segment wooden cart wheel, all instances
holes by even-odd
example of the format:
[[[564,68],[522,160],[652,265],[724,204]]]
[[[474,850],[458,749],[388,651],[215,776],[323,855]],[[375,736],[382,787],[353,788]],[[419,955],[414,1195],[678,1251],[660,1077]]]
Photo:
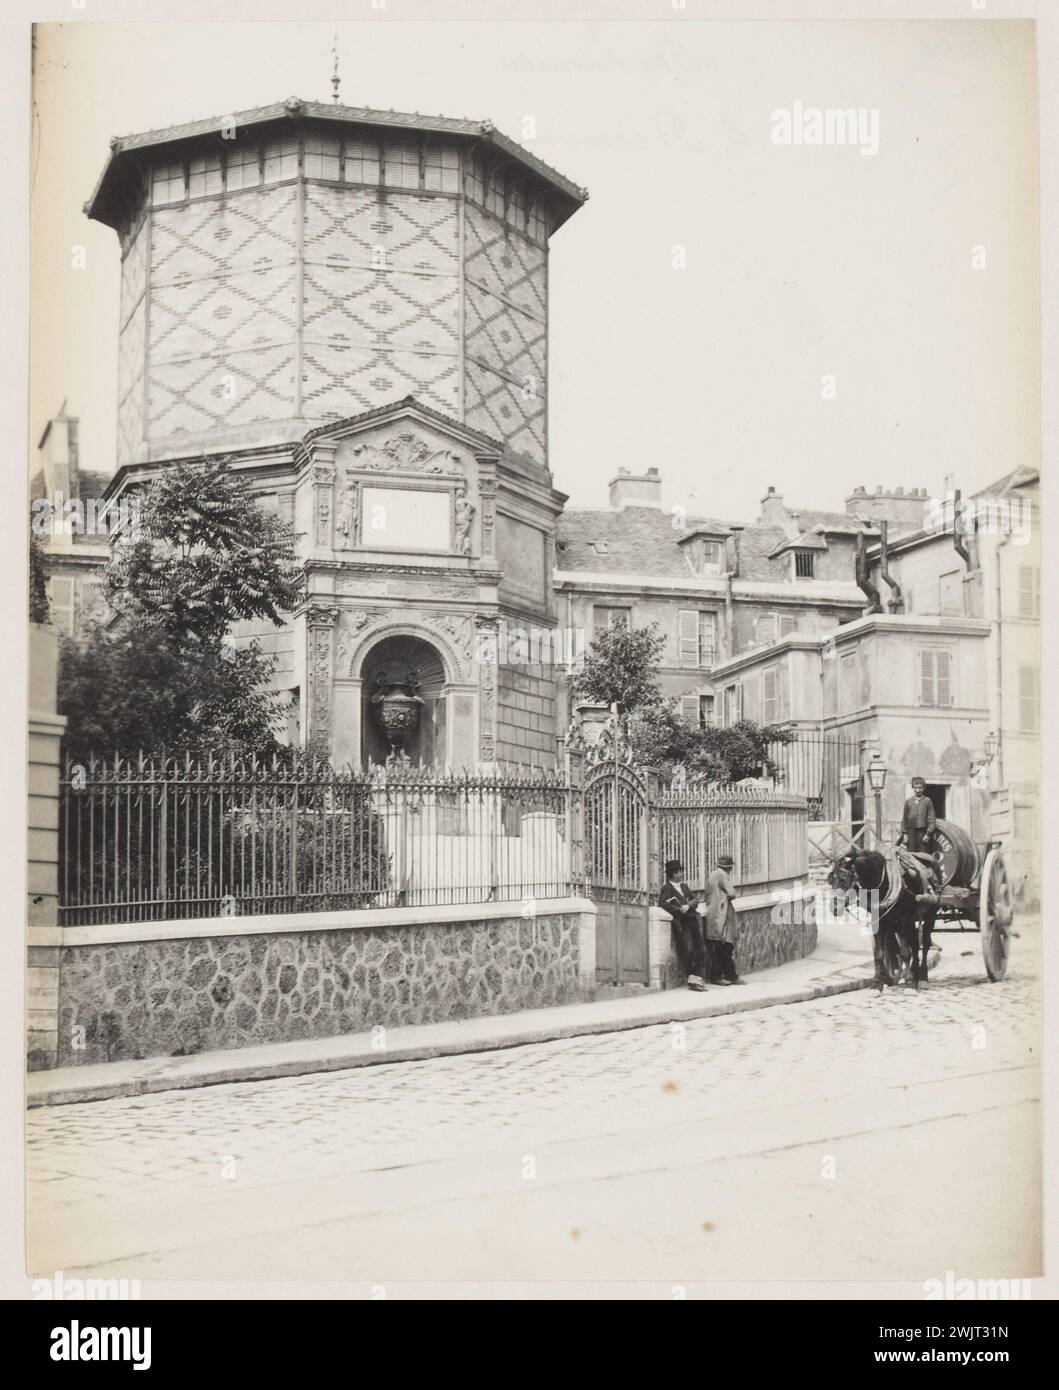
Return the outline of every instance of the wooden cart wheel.
[[[979,924],[985,968],[991,981],[1001,981],[1006,973],[1009,959],[1013,913],[1012,895],[1005,862],[1002,852],[994,848],[987,853],[982,869],[979,885]]]

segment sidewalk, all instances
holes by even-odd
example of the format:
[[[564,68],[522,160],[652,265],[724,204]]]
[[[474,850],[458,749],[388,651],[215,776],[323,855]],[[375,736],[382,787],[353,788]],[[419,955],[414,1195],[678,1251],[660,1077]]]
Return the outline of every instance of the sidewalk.
[[[65,1104],[227,1083],[283,1077],[483,1051],[749,1011],[776,1005],[797,1003],[866,987],[872,976],[871,941],[854,924],[821,926],[817,948],[812,956],[753,974],[744,987],[712,987],[704,994],[683,989],[435,1024],[395,1027],[386,1031],[386,1046],[380,1049],[366,1033],[216,1051],[187,1056],[111,1062],[29,1073],[27,1084],[28,1107]]]

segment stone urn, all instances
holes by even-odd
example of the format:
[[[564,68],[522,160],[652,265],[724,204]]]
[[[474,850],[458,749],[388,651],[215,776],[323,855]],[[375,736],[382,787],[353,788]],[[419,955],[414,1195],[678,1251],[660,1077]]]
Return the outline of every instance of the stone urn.
[[[390,745],[392,755],[400,757],[407,737],[417,730],[424,700],[418,694],[419,683],[414,671],[410,671],[403,680],[394,680],[382,673],[378,678],[377,689],[371,700],[372,711]]]

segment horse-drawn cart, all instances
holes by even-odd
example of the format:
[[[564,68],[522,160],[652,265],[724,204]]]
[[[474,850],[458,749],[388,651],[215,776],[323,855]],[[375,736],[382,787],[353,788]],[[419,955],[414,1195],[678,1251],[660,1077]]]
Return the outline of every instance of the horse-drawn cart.
[[[941,884],[937,892],[916,894],[916,901],[924,915],[934,913],[932,932],[980,932],[985,967],[990,981],[1003,980],[1008,965],[1014,911],[1012,892],[1002,848],[996,841],[977,846],[961,828],[946,820],[937,820],[935,859]]]

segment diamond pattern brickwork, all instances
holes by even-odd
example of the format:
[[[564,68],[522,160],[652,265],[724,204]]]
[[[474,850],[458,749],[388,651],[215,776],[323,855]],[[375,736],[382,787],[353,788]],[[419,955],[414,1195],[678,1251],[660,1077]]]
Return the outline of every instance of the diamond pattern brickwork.
[[[546,265],[545,252],[469,202],[465,209],[465,283],[464,306],[465,393],[464,420],[468,423],[542,463],[546,462],[545,408],[546,384]]]
[[[143,452],[144,424],[144,386],[147,272],[148,268],[149,236],[145,221],[130,245],[122,263],[118,350],[118,410],[117,451],[119,464],[136,461]]]
[[[459,411],[459,262],[457,206],[453,200],[401,192],[306,185],[305,227],[303,407],[307,418],[343,417],[409,395],[452,416]]]
[[[152,214],[148,432],[152,439],[289,417],[295,413],[296,307],[297,262],[296,197],[294,186],[280,186],[231,197],[154,210]]]

